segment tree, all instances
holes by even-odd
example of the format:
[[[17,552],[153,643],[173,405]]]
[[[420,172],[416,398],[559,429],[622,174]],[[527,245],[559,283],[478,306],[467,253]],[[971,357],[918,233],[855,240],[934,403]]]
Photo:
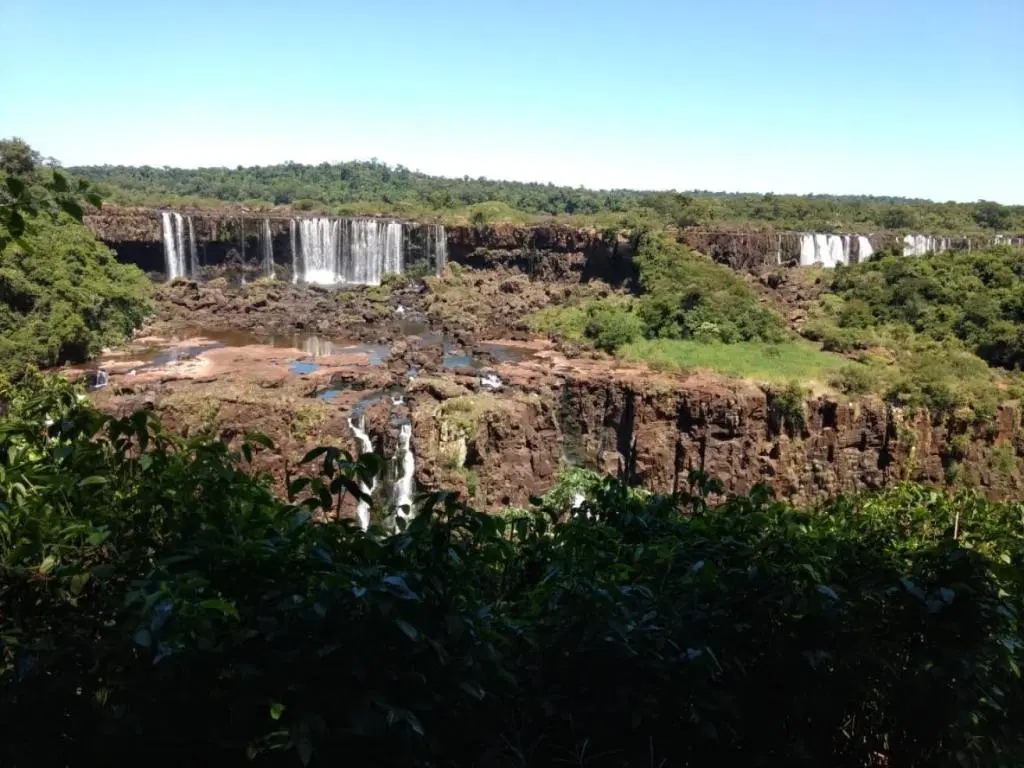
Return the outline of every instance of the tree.
[[[0,171],[8,175],[17,176],[26,176],[32,174],[42,161],[41,154],[34,150],[24,141],[16,136],[9,139],[0,140]]]
[[[995,230],[1006,230],[1011,227],[1013,215],[1009,208],[995,202],[982,200],[977,203],[972,217],[977,224],[984,228]]]

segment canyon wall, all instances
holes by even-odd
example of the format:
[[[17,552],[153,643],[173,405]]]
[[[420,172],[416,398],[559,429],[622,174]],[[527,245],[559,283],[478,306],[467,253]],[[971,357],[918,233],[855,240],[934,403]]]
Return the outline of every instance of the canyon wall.
[[[620,476],[658,492],[686,489],[690,469],[701,469],[723,481],[727,492],[744,493],[763,481],[781,497],[800,503],[815,503],[838,494],[873,489],[904,479],[939,486],[951,483],[979,488],[992,498],[1017,498],[1023,485],[1020,457],[1024,452],[1019,408],[1005,405],[989,424],[970,424],[952,415],[933,421],[924,412],[911,416],[872,397],[844,404],[824,397],[804,403],[802,423],[788,423],[772,394],[745,383],[695,377],[681,385],[654,377],[607,372],[525,384],[514,396],[474,395],[473,404],[447,409],[443,393],[436,390],[414,396],[413,416],[422,487],[459,487],[485,508],[527,504],[529,496],[547,491],[565,462]]]
[[[272,273],[280,279],[293,279],[296,271],[296,252],[318,262],[305,270],[322,274],[322,250],[333,251],[339,283],[352,274],[350,250],[345,238],[364,243],[369,253],[375,247],[376,237],[345,234],[358,225],[360,231],[384,227],[391,241],[400,240],[401,269],[437,269],[447,261],[483,268],[489,262],[515,267],[534,276],[561,279],[568,276],[553,256],[573,254],[582,258],[581,280],[600,279],[616,285],[633,276],[629,241],[622,236],[610,237],[594,229],[573,227],[561,224],[461,226],[443,228],[438,225],[382,219],[295,216],[278,213],[256,214],[240,210],[212,212],[198,209],[170,213],[154,209],[108,207],[85,216],[85,224],[118,254],[120,261],[135,264],[155,277],[183,274],[198,277],[225,266],[235,267],[256,277]],[[890,232],[856,235],[786,232],[753,232],[682,230],[675,235],[684,244],[740,271],[775,266],[853,263],[879,251],[893,251],[908,256],[953,249],[977,249],[1000,241],[1024,246],[1024,237],[938,237]],[[192,248],[189,258],[181,259],[181,248]],[[313,248],[307,248],[311,234],[319,238]],[[400,226],[398,235],[389,231]]]

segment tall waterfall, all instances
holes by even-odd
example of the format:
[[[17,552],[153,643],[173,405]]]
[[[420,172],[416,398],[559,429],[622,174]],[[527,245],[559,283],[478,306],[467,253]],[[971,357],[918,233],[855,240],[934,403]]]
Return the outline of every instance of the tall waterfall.
[[[432,256],[436,269],[436,273],[440,275],[442,273],[447,262],[447,235],[444,225],[435,225],[428,228],[426,234],[427,258]]]
[[[323,218],[301,219],[298,223],[299,251],[293,281],[330,285],[336,283],[338,254],[340,245],[340,221]]]
[[[197,275],[199,270],[195,237],[192,216],[186,217],[188,234],[189,256],[190,274]]]
[[[928,253],[932,253],[945,251],[949,249],[949,238],[909,234],[904,237],[903,256],[922,256]]]
[[[297,222],[293,218],[289,223],[289,229],[290,251],[293,269],[293,282],[302,282],[305,276],[299,273],[301,258],[298,249],[298,245]]]
[[[188,251],[186,251],[185,226],[183,217],[180,213],[168,212],[161,212],[162,232],[164,244],[166,274],[169,281],[189,274],[196,267],[195,244],[191,217],[188,218],[187,226],[188,230]]]
[[[870,259],[874,252],[873,248],[868,237],[864,236],[857,236],[858,252],[858,263],[862,263]]]
[[[402,273],[404,264],[403,249],[403,225],[400,221],[371,219],[332,220],[327,218],[293,220],[290,231],[292,240],[294,281],[329,285],[346,284],[379,285],[384,275]]]
[[[365,417],[360,416],[358,424],[350,418],[348,423],[361,448],[361,453],[373,453],[372,441],[365,430]],[[370,503],[360,500],[357,504],[356,514],[361,530],[368,531],[370,520]],[[376,478],[368,487],[363,481],[359,479],[359,488],[368,496],[372,494],[376,486]]]
[[[398,450],[396,458],[399,463],[400,474],[394,488],[394,499],[396,516],[408,520],[412,515],[412,509],[414,485],[415,458],[411,448],[412,427],[410,423],[403,423],[400,428],[398,444]]]
[[[839,264],[850,264],[850,238],[846,236],[817,233],[801,233],[800,238],[800,266],[808,266],[818,263],[829,269]]]
[[[265,276],[272,278],[274,277],[273,245],[273,238],[269,219],[265,218],[262,221],[259,240],[261,255],[261,259]]]

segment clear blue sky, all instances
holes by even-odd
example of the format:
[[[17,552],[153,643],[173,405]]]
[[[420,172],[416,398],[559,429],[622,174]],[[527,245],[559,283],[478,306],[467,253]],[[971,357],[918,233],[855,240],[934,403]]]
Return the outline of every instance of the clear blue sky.
[[[432,173],[532,180],[599,187],[882,194],[1024,203],[1024,0],[451,0],[314,0],[280,3],[227,0],[128,1],[0,0],[0,136],[17,135],[66,164],[224,165],[379,159]]]

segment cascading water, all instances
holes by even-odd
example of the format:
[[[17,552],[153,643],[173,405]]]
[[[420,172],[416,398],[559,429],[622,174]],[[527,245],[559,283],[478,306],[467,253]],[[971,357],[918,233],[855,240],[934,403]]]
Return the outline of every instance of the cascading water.
[[[341,226],[340,222],[324,218],[301,219],[298,223],[299,233],[299,260],[302,269],[296,268],[293,279],[298,282],[301,274],[302,282],[332,285],[337,281],[337,256],[339,251]]]
[[[412,515],[412,509],[414,486],[415,458],[411,446],[412,425],[408,422],[401,424],[398,441],[397,459],[400,472],[394,488],[394,500],[396,517],[408,520]]]
[[[298,247],[297,223],[293,218],[289,223],[289,234],[291,258],[292,262],[293,282],[302,282],[304,279],[304,275],[300,273],[301,257]]]
[[[904,237],[903,256],[921,256],[931,253],[941,252],[949,250],[950,242],[948,238],[909,234]]]
[[[162,232],[164,245],[166,273],[168,281],[188,275],[188,264],[186,260],[183,219],[182,214],[171,212],[161,212]],[[191,229],[191,218],[189,224]]]
[[[265,277],[274,278],[273,243],[273,238],[269,219],[263,218],[260,234],[260,242],[261,256]]]
[[[427,237],[428,259],[432,254],[437,273],[439,276],[443,271],[447,262],[447,237],[444,225],[436,225],[431,227],[427,231]]]
[[[189,254],[190,274],[197,275],[199,270],[195,237],[192,216],[186,217],[187,223],[189,250]]]
[[[294,281],[329,285],[340,284],[379,285],[384,275],[402,273],[404,264],[403,252],[404,232],[402,222],[373,219],[332,220],[325,218],[311,218],[290,222]]]
[[[847,264],[850,260],[850,238],[842,236],[819,233],[801,233],[800,238],[800,266],[809,266],[819,263],[828,269],[840,264]]]
[[[365,417],[361,416],[357,424],[351,418],[347,420],[353,433],[360,445],[361,453],[373,453],[372,441],[365,430]],[[357,503],[356,514],[360,526],[363,531],[368,530],[370,522],[370,503],[361,500]],[[359,480],[359,489],[368,496],[372,495],[376,486],[376,477],[368,487],[363,481]]]
[[[385,274],[400,274],[403,270],[403,226],[401,222],[370,219],[352,219],[344,222],[344,238],[340,259],[339,282],[364,285],[379,285]]]
[[[873,255],[874,251],[869,239],[865,236],[858,236],[857,239],[858,263],[866,262]]]

